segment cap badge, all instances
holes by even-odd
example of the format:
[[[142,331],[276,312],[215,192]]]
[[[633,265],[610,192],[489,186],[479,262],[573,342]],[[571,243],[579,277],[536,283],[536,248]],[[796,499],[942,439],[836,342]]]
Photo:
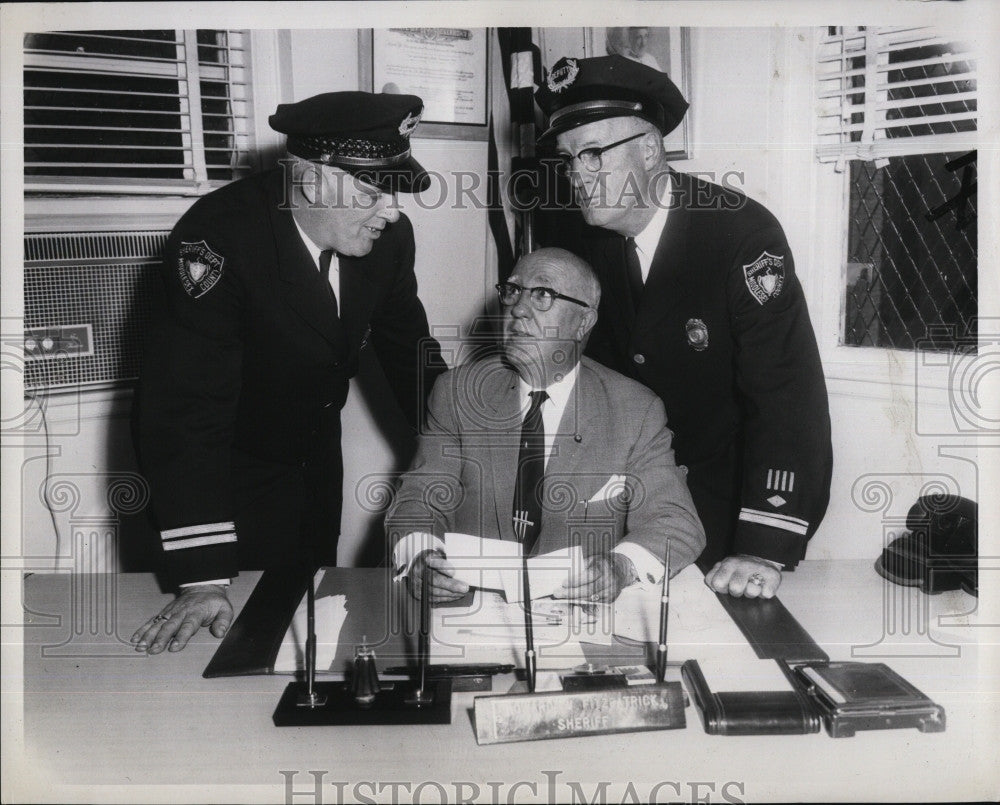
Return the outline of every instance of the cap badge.
[[[785,276],[784,263],[784,256],[777,256],[764,251],[758,258],[751,263],[742,265],[747,288],[756,301],[762,305],[779,295],[783,287]]]
[[[692,318],[687,321],[685,326],[689,345],[697,351],[704,351],[709,346],[709,336],[707,326],[703,320],[696,318]]]
[[[417,114],[409,113],[405,119],[401,123],[399,127],[399,133],[402,137],[407,138],[413,133],[421,119],[421,114]]]
[[[567,58],[562,64],[558,65],[551,71],[547,81],[547,85],[549,90],[554,93],[558,93],[572,84],[577,78],[579,71],[579,67],[576,59]]]
[[[178,251],[178,274],[183,288],[188,295],[196,299],[202,296],[212,289],[221,277],[225,258],[216,253],[203,240],[196,242],[182,242]]]

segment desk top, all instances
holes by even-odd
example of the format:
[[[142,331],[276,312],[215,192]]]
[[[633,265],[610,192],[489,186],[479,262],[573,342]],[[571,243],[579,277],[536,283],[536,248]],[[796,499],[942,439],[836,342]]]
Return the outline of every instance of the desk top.
[[[417,727],[274,728],[270,717],[289,677],[259,676],[204,679],[201,674],[219,642],[202,629],[183,652],[148,657],[129,648],[126,640],[141,622],[169,600],[150,575],[33,575],[24,582],[24,734],[26,758],[37,778],[30,786],[48,799],[343,802],[368,798],[377,801],[529,801],[591,800],[603,790],[604,801],[685,801],[994,799],[1000,789],[995,762],[1000,684],[993,656],[979,643],[985,630],[967,629],[976,601],[963,593],[927,597],[914,590],[886,584],[866,562],[806,561],[782,583],[782,601],[833,659],[885,661],[947,710],[947,731],[925,735],[913,730],[874,731],[836,740],[823,733],[805,736],[731,737],[705,735],[697,712],[688,708],[686,729],[479,747],[470,721],[474,693],[454,694],[452,725]],[[239,611],[260,574],[245,573],[235,581],[230,596]],[[321,784],[321,799],[313,795],[317,779]]]

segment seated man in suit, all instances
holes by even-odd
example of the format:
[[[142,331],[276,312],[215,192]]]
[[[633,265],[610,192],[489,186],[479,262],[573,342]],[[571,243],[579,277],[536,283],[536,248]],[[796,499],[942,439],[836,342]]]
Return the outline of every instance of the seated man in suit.
[[[509,280],[497,286],[503,310],[502,355],[472,362],[447,372],[436,381],[430,397],[427,427],[421,436],[415,461],[403,478],[385,523],[395,566],[410,577],[412,591],[419,592],[423,573],[428,573],[432,601],[454,600],[467,592],[444,554],[444,532],[462,532],[495,539],[514,540],[523,528],[523,549],[529,554],[543,554],[580,543],[586,558],[584,567],[570,573],[557,595],[576,600],[613,601],[624,587],[640,579],[654,583],[663,579],[666,540],[671,540],[671,574],[692,563],[705,546],[705,536],[684,479],[685,471],[676,465],[663,406],[655,394],[638,383],[581,356],[596,319],[601,287],[589,264],[563,249],[547,248],[529,254],[519,262]]]

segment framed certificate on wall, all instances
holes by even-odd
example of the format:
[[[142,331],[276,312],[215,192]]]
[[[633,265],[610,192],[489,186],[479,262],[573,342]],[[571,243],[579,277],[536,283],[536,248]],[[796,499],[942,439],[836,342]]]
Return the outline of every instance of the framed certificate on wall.
[[[388,28],[359,30],[359,76],[362,89],[377,92],[390,92],[416,95],[424,100],[424,108],[421,123],[414,136],[455,139],[486,140],[490,108],[488,28]]]

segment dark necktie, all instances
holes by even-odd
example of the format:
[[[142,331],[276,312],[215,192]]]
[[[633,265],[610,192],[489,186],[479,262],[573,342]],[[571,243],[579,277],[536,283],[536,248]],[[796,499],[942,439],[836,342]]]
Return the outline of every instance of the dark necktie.
[[[335,252],[332,250],[326,250],[321,252],[320,257],[320,274],[322,282],[332,301],[335,309],[339,316],[338,300],[329,280],[329,276],[332,257]]]
[[[522,425],[516,477],[513,516],[516,534],[519,532],[519,523],[525,521],[524,535],[522,545],[523,555],[527,556],[533,550],[540,531],[541,517],[541,507],[540,500],[544,467],[544,427],[541,410],[541,406],[548,396],[545,391],[530,391],[531,403]]]
[[[626,270],[630,293],[634,310],[638,310],[644,286],[642,276],[640,263],[634,238],[627,238],[625,242]]]

